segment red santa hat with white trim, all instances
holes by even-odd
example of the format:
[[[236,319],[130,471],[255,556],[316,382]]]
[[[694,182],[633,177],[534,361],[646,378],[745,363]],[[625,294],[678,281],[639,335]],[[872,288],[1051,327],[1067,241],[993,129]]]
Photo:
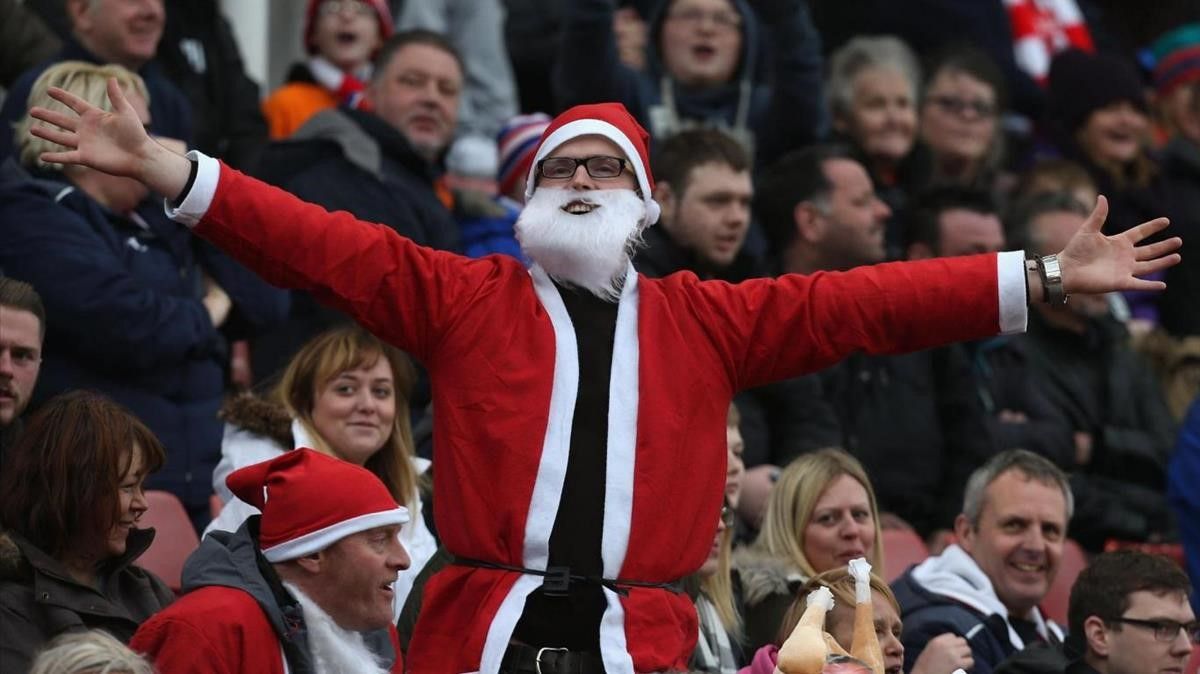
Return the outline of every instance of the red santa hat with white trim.
[[[592,135],[603,137],[613,142],[622,150],[633,169],[646,207],[646,224],[654,224],[659,219],[660,207],[652,197],[654,183],[649,160],[649,134],[621,103],[599,103],[574,106],[557,116],[545,130],[529,170],[525,196],[527,202],[536,188],[538,164],[562,144],[579,137]]]
[[[228,476],[225,483],[237,497],[262,511],[259,544],[265,558],[273,563],[294,559],[320,551],[350,535],[378,527],[402,524],[410,520],[408,510],[397,505],[391,494],[378,477],[366,469],[307,448],[297,448],[271,460],[239,469]]]

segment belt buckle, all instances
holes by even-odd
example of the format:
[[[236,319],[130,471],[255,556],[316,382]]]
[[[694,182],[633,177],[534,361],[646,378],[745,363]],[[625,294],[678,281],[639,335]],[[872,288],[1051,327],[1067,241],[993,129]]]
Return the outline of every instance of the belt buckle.
[[[535,656],[535,670],[537,674],[543,674],[541,659],[544,653],[548,651],[553,652],[560,652],[564,653],[568,652],[568,648],[559,648],[544,647],[539,648]]]

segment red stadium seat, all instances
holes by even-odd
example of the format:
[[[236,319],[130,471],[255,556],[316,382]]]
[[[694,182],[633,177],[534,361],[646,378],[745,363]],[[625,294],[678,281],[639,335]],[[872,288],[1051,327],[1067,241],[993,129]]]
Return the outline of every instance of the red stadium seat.
[[[1196,674],[1200,673],[1200,646],[1193,646],[1192,654],[1184,669],[1184,674]]]
[[[910,566],[920,563],[929,557],[929,552],[924,542],[916,532],[910,529],[882,529],[884,558],[884,579],[890,583],[903,574]]]
[[[1070,591],[1078,575],[1086,568],[1088,563],[1086,555],[1080,546],[1073,540],[1067,539],[1064,544],[1062,556],[1057,574],[1047,594],[1041,603],[1041,608],[1044,616],[1063,626],[1067,625],[1067,619]]]
[[[199,539],[181,502],[170,492],[150,490],[146,492],[148,508],[139,521],[139,525],[144,528],[154,528],[156,532],[155,538],[149,549],[137,560],[137,564],[159,576],[171,589],[178,593],[181,588],[181,573],[185,560],[199,546]]]

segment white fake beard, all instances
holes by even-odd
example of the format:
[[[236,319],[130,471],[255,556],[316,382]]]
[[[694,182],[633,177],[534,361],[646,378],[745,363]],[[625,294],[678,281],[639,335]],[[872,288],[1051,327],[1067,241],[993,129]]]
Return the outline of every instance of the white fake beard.
[[[353,672],[367,674],[388,674],[388,670],[384,669],[373,652],[367,647],[360,632],[344,629],[337,625],[331,617],[301,591],[295,584],[284,581],[283,584],[301,606],[307,632],[308,649],[314,670],[317,674],[338,674],[344,672]]]
[[[643,199],[632,190],[620,189],[582,191],[560,188],[539,187],[534,192],[517,219],[515,231],[523,253],[556,280],[582,288],[607,301],[614,302],[619,300],[629,261],[642,243],[641,234],[645,227],[646,208]],[[586,214],[572,214],[561,209],[564,205],[577,200],[586,201],[599,206]]]

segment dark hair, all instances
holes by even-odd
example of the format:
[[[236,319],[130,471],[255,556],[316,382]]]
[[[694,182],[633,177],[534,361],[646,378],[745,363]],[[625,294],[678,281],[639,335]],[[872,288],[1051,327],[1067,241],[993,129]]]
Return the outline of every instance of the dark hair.
[[[702,165],[712,163],[725,165],[735,172],[744,172],[750,170],[750,160],[744,148],[729,135],[717,129],[699,128],[682,131],[670,137],[659,145],[652,163],[657,182],[669,183],[675,194],[681,195],[686,189],[694,169]]]
[[[1032,223],[1041,216],[1050,213],[1067,212],[1086,217],[1090,214],[1090,210],[1069,192],[1040,192],[1021,199],[1012,205],[1006,219],[1006,236],[1012,244],[1035,253],[1039,248],[1039,244],[1031,229]]]
[[[994,91],[997,114],[1007,107],[1007,89],[1004,76],[1000,69],[988,54],[968,44],[959,42],[949,45],[934,56],[931,67],[927,69],[928,76],[925,82],[924,90],[927,95],[930,86],[940,73],[947,72],[960,72],[986,84]]]
[[[1083,624],[1088,617],[1096,616],[1115,629],[1114,619],[1120,618],[1129,607],[1131,594],[1140,591],[1148,591],[1157,595],[1178,593],[1186,596],[1191,593],[1192,587],[1186,574],[1173,562],[1165,557],[1132,550],[1121,550],[1098,555],[1092,559],[1088,567],[1079,574],[1071,590],[1068,613],[1069,633],[1078,637],[1077,646],[1085,643]]]
[[[100,394],[88,391],[72,391],[52,398],[36,412],[14,446],[6,454],[3,474],[0,478],[0,523],[55,558],[62,559],[70,551],[97,551],[120,516],[118,489],[132,459],[132,447],[140,448],[144,475],[157,471],[166,459],[163,447],[151,431],[124,408]]]
[[[915,243],[924,243],[936,254],[940,255],[941,226],[940,219],[942,214],[950,210],[964,210],[981,214],[996,214],[997,210],[993,199],[986,191],[958,185],[946,185],[929,189],[918,195],[911,205],[911,217],[905,228],[905,237],[904,244],[906,248]]]
[[[373,70],[372,77],[378,77],[385,71],[386,67],[400,50],[409,45],[420,44],[434,47],[451,55],[459,66],[460,71],[465,71],[462,58],[455,46],[444,34],[425,29],[410,29],[393,34],[379,49],[373,62]]]
[[[30,312],[39,320],[39,335],[44,338],[46,325],[46,312],[41,298],[32,285],[12,278],[0,275],[0,305],[12,309]]]
[[[1038,182],[1046,180],[1055,181],[1060,184],[1048,191],[1070,191],[1083,187],[1096,191],[1096,182],[1086,169],[1078,163],[1068,159],[1060,158],[1051,158],[1039,161],[1026,171],[1022,175],[1015,192],[1021,198],[1032,196],[1037,188],[1039,192],[1048,190],[1038,188]],[[1083,204],[1089,207],[1093,204]]]
[[[833,186],[824,168],[826,162],[835,159],[852,159],[849,150],[841,145],[821,144],[788,153],[762,172],[755,190],[754,208],[756,217],[763,226],[773,255],[780,255],[792,244],[796,237],[794,214],[795,206],[804,201],[821,201],[829,198]]]

